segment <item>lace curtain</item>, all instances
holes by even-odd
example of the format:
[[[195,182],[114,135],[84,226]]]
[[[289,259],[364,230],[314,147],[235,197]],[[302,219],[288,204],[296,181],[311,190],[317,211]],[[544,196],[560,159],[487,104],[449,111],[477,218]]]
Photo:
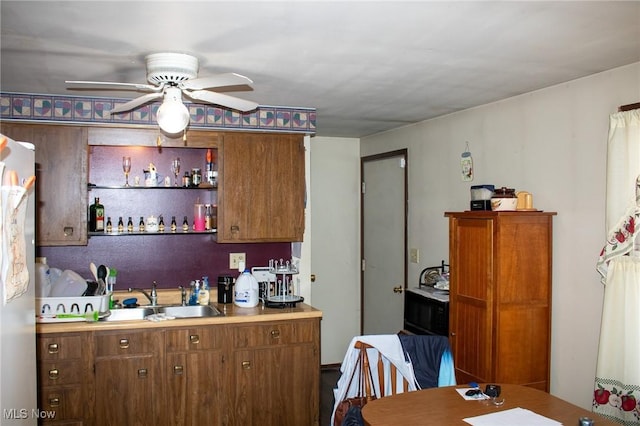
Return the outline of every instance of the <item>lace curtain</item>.
[[[640,109],[611,114],[607,158],[606,224],[607,240],[598,260],[597,269],[601,275],[605,289],[593,402],[593,411],[623,425],[640,425],[640,257],[634,244],[638,238],[640,215]]]

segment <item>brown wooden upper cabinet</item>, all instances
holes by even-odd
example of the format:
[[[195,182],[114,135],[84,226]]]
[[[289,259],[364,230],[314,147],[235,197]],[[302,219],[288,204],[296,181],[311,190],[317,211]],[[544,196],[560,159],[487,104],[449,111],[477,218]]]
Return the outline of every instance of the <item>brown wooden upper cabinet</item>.
[[[15,140],[29,142],[35,144],[36,176],[36,238],[38,246],[66,246],[87,244],[87,226],[86,222],[87,202],[86,192],[88,171],[87,129],[79,126],[43,125],[2,122],[0,129],[2,133]]]
[[[305,189],[305,165],[303,135],[271,134],[224,133],[221,152],[221,168],[218,198],[218,242],[259,242],[272,241],[277,242],[302,241],[304,229]]]
[[[80,126],[1,122],[0,131],[15,140],[32,142],[36,147],[37,179],[36,184],[37,246],[52,246],[87,245],[87,218],[88,145],[140,146],[159,146],[170,148],[217,148],[219,173],[218,196],[218,230],[217,241],[222,243],[269,242],[285,242],[302,241],[304,232],[305,188],[305,161],[303,136],[290,134],[234,133],[200,130],[189,130],[185,138],[159,137],[159,132],[155,129]]]

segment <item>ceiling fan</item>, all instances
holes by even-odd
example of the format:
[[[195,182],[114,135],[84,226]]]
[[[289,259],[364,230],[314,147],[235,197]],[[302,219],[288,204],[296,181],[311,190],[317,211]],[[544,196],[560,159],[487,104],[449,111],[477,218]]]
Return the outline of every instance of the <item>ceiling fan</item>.
[[[207,89],[235,86],[247,86],[253,82],[247,77],[234,73],[226,73],[197,78],[199,64],[197,58],[191,55],[179,53],[155,53],[146,56],[147,79],[150,84],[86,81],[69,80],[65,82],[77,89],[96,88],[114,90],[132,90],[144,92],[152,92],[113,107],[109,112],[111,114],[129,111],[160,98],[164,98],[163,102],[157,112],[158,123],[161,129],[170,134],[175,134],[184,130],[189,123],[189,113],[182,101],[183,94],[195,102],[213,104],[245,112],[257,109],[258,103],[227,95]]]

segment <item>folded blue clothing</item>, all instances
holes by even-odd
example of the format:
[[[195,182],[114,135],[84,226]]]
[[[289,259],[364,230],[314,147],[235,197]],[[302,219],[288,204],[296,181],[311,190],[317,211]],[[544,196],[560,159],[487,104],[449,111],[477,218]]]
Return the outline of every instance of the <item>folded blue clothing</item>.
[[[398,335],[406,356],[413,364],[414,373],[419,386],[423,389],[456,384],[453,366],[453,361],[448,339],[446,336],[431,335]]]

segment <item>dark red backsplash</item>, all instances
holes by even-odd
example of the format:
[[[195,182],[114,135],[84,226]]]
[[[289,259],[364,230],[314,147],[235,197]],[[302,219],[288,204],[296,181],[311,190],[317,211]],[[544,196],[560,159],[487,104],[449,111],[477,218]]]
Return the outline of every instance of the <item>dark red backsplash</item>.
[[[211,285],[215,285],[218,275],[228,274],[237,277],[238,271],[229,269],[229,253],[246,253],[247,267],[260,266],[268,266],[269,259],[291,259],[291,243],[218,244],[212,241],[210,235],[191,234],[187,235],[168,235],[129,236],[115,237],[91,237],[87,247],[39,247],[37,256],[45,256],[50,267],[58,268],[62,270],[71,269],[87,279],[91,279],[90,262],[116,268],[118,272],[116,289],[121,290],[130,287],[150,288],[153,281],[157,281],[158,288],[175,288],[179,285],[187,286],[191,280],[199,279],[203,276],[208,276]]]

